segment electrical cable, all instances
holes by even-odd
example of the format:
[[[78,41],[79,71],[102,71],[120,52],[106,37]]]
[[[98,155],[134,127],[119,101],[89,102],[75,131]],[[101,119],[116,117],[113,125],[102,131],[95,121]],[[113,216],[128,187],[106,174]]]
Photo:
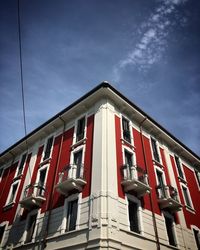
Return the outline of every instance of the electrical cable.
[[[18,0],[17,3],[17,12],[18,30],[18,36],[19,48],[19,52],[20,70],[20,75],[21,89],[22,101],[23,117],[24,131],[25,137],[25,141],[27,153],[28,156],[28,145],[26,136],[27,136],[26,116],[25,107],[25,102],[24,87],[23,70],[23,66],[22,51],[22,47],[21,30],[21,26],[20,9],[20,0]],[[31,179],[31,175],[29,165],[28,167],[28,171]]]

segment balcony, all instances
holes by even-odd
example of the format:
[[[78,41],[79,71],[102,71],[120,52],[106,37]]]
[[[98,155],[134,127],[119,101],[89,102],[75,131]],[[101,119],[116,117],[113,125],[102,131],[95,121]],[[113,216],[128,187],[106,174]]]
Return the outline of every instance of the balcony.
[[[179,201],[178,197],[178,193],[176,189],[173,187],[169,185],[164,185],[166,186],[158,186],[157,189],[158,203],[160,204],[160,208],[163,209],[168,209],[172,211],[173,212],[180,211],[180,210],[182,206]]]
[[[136,193],[138,197],[141,197],[150,192],[151,189],[148,183],[148,177],[146,173],[143,169],[138,166],[134,166],[136,165],[130,167],[129,165],[125,165],[123,166],[122,167],[122,180],[121,184],[124,186],[124,190],[125,192],[129,192],[132,191]]]
[[[87,182],[85,181],[84,174],[84,166],[82,165],[77,165],[73,164],[64,168],[59,174],[59,180],[56,186],[57,191],[62,194],[67,196],[69,193],[76,192],[81,192],[83,188],[86,184]]]
[[[45,195],[46,193],[46,191],[44,187],[38,184],[33,184],[35,185],[29,185],[25,188],[24,195],[22,199],[19,203],[21,204],[21,206],[29,210],[30,210],[36,207],[41,207],[43,202],[46,201]]]

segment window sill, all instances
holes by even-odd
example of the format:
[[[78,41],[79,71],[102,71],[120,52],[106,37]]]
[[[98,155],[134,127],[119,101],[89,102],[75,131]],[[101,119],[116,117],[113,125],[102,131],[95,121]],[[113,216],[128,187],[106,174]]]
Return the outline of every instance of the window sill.
[[[14,177],[12,182],[14,182],[22,178],[23,174],[22,172],[21,174],[20,174],[15,177]]]
[[[162,169],[164,169],[164,166],[159,162],[153,159],[153,164],[156,165]]]
[[[196,213],[195,209],[189,206],[185,205],[186,210],[194,214]]]
[[[179,181],[183,183],[187,184],[187,181],[181,177],[179,175],[178,177]]]
[[[135,146],[130,143],[131,142],[124,140],[126,139],[121,138],[120,141],[121,139],[122,143],[130,147],[135,150]]]
[[[77,147],[81,145],[86,143],[87,138],[86,137],[80,140],[81,141],[76,142],[72,145],[71,146],[72,150]]]
[[[3,210],[6,211],[12,208],[15,204],[15,202],[10,202],[12,203],[9,203],[5,205],[4,204]]]
[[[39,168],[46,164],[50,163],[51,159],[51,157],[48,158],[44,160],[39,164]]]

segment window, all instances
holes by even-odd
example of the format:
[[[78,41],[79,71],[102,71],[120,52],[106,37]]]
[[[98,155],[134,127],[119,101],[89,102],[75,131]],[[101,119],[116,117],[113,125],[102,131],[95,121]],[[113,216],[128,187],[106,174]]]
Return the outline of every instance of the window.
[[[182,187],[184,198],[186,205],[187,206],[192,208],[192,205],[191,200],[189,196],[189,191],[187,187],[186,186],[182,186]]]
[[[81,174],[82,160],[82,153],[83,151],[81,150],[75,153],[74,154],[74,165],[76,165],[76,178],[78,178],[82,177]]]
[[[155,161],[160,162],[159,151],[158,153],[157,143],[155,139],[151,138],[151,143],[153,152],[153,156]]]
[[[163,175],[163,172],[162,172],[158,170],[156,170],[157,179],[158,185],[158,194],[159,198],[165,198],[165,187]]]
[[[71,231],[76,229],[77,214],[78,206],[78,199],[74,200],[68,202],[67,217],[66,231]]]
[[[18,186],[18,182],[16,183],[14,183],[11,188],[10,194],[8,202],[8,204],[13,203],[15,200],[17,190]]]
[[[84,117],[80,119],[79,119],[77,124],[76,137],[76,142],[77,142],[83,139],[84,138],[85,124],[85,117]]]
[[[176,243],[175,233],[173,224],[174,220],[172,216],[168,216],[164,215],[166,228],[167,232],[167,234],[169,242],[170,245],[174,246],[178,245]]]
[[[35,215],[30,215],[29,219],[28,220],[26,237],[25,243],[31,242],[33,239],[34,232],[36,224],[37,216],[37,214],[33,214]]]
[[[129,216],[130,230],[137,233],[140,233],[139,225],[138,210],[138,203],[134,202],[130,200],[128,200],[128,210]]]
[[[183,180],[184,178],[184,176],[180,161],[179,157],[175,156],[175,160],[178,172],[179,178],[180,176]]]
[[[195,171],[196,178],[199,186],[200,188],[200,172],[196,170]]]
[[[45,160],[49,158],[51,153],[51,150],[53,142],[53,137],[49,137],[51,138],[48,138],[46,146],[44,155],[43,160]]]
[[[128,165],[129,167],[133,166],[133,158],[132,160],[133,155],[127,151],[125,151],[125,165]]]
[[[24,165],[26,158],[27,154],[24,154],[22,157],[21,161],[18,168],[17,175],[15,176],[17,176],[21,175],[23,171]]]
[[[122,121],[123,135],[123,139],[129,142],[130,144],[131,142],[131,138],[130,134],[129,121],[123,117],[122,116]]]
[[[193,228],[193,231],[195,239],[196,245],[198,250],[200,250],[200,231],[196,229]]]
[[[47,168],[43,168],[45,169],[41,169],[40,172],[39,178],[38,185],[37,195],[42,196],[44,196],[44,189],[46,176]]]
[[[1,180],[3,175],[4,169],[2,168],[0,168],[0,182]]]
[[[1,246],[3,239],[6,226],[7,225],[4,225],[0,226],[0,248]]]

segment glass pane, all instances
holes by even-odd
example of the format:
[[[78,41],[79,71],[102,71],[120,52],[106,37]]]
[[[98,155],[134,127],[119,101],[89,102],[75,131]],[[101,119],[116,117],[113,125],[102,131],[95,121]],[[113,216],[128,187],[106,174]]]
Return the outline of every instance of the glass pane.
[[[84,134],[85,124],[85,117],[84,117],[79,120],[78,121],[77,128],[76,137],[76,141],[79,141],[84,138]]]
[[[78,199],[77,199],[73,201],[70,201],[68,204],[67,220],[67,225],[66,229],[67,231],[71,231],[76,229],[77,211],[78,207]]]
[[[129,125],[129,121],[123,117],[122,120],[123,135],[124,140],[129,141],[127,142],[131,142],[130,132]]]
[[[152,138],[151,137],[151,141],[153,152],[154,160],[158,161],[159,163],[160,161],[159,155],[158,151],[156,141]]]
[[[180,177],[184,179],[184,177],[180,162],[179,158],[176,156],[175,155],[175,159],[178,172],[179,176]]]
[[[49,158],[50,156],[52,145],[53,141],[53,137],[50,137],[47,142],[47,143],[44,156],[43,160],[45,160]]]
[[[200,232],[197,230],[193,229],[194,234],[195,238],[195,240],[198,250],[200,250]]]
[[[188,195],[188,191],[187,188],[183,187],[182,186],[184,195],[185,198],[185,201],[187,206],[191,207],[191,203]]]
[[[139,227],[138,214],[138,207],[137,203],[134,202],[129,200],[128,202],[129,218],[130,226],[130,230],[136,232],[136,233],[140,233]]]
[[[158,188],[160,189],[162,197],[165,197],[165,187],[163,177],[163,173],[157,170],[156,171],[158,183]]]
[[[14,200],[17,189],[18,184],[14,184],[13,186],[12,184],[12,189],[9,201],[9,203],[13,202]]]
[[[18,170],[17,176],[21,174],[23,170],[24,164],[26,159],[26,155],[25,153],[22,157]]]
[[[28,223],[27,231],[26,242],[31,242],[32,240],[35,227],[36,224],[37,214],[30,216]]]
[[[175,246],[176,246],[176,243],[174,233],[173,221],[172,219],[165,216],[165,221],[167,232],[168,237],[169,241],[169,244]]]
[[[77,167],[76,172],[76,177],[78,178],[82,176],[80,176],[81,172],[82,158],[82,150],[74,154],[74,163]]]

